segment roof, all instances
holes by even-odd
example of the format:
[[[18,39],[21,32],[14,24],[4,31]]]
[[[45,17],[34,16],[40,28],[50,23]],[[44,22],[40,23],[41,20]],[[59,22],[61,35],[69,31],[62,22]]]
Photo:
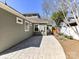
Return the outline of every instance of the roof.
[[[26,13],[22,15],[30,17],[33,16],[38,16],[40,19],[40,17],[39,13]]]
[[[32,18],[28,17],[30,18],[26,18],[33,23],[46,23],[47,25],[48,21],[40,18]]]
[[[71,23],[75,23],[76,22],[74,17],[68,17],[67,20],[69,21],[63,20],[66,22]]]
[[[40,18],[34,18],[30,17],[28,18],[26,17],[22,14],[11,7],[7,5],[3,4],[5,3],[0,2],[0,8],[4,10],[13,14],[19,17],[28,21],[32,23],[48,23],[48,21],[43,20]],[[33,13],[34,14],[24,14],[27,15],[38,15],[40,14],[36,14],[35,12],[35,14]]]
[[[56,24],[54,20],[50,19],[48,20],[49,24],[50,25],[54,27],[56,26]]]
[[[0,8],[4,10],[13,14],[21,18],[26,19],[26,17],[22,15],[22,14],[11,7],[7,5],[3,4],[5,3],[0,2]],[[28,21],[29,21],[29,20],[28,19]]]
[[[68,19],[74,19],[74,17],[68,17]]]

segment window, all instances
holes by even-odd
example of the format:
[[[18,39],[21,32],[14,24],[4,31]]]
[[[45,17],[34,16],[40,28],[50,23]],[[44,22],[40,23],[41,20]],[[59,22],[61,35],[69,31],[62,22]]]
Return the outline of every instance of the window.
[[[35,31],[38,32],[38,25],[35,25]]]
[[[27,21],[26,20],[24,25],[25,27],[25,32],[28,31],[29,31],[29,22]]]
[[[22,19],[18,17],[16,17],[16,23],[21,24],[23,24],[23,19]]]

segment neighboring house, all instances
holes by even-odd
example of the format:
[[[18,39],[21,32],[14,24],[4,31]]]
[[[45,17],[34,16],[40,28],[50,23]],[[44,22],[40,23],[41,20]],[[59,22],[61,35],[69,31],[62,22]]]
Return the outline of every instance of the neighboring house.
[[[31,22],[32,22],[33,27],[33,31],[35,35],[46,35],[51,34],[52,28],[53,27],[57,26],[56,25],[55,21],[54,21],[51,19],[41,18],[39,14],[37,13],[30,13],[28,14],[23,14],[26,18],[28,20]]]
[[[68,18],[68,22],[71,25],[71,27],[68,26],[67,24],[64,23],[62,23],[63,26],[62,26],[62,28],[61,28],[61,33],[65,34],[65,35],[72,36],[75,39],[79,40],[79,35],[72,30],[74,29],[76,31],[79,33],[79,27],[75,21],[74,17],[70,17]],[[71,28],[71,27],[73,27]],[[72,28],[74,28],[72,29]]]
[[[47,29],[48,21],[41,18],[40,18],[39,14],[35,13],[31,13],[27,14],[24,14],[24,16],[25,16],[27,20],[31,21],[33,26],[33,31],[34,35],[47,35]]]
[[[57,27],[56,26],[56,25],[55,21],[51,19],[47,19],[48,23],[47,28],[47,32],[48,36],[50,34],[55,34],[53,32],[53,28]],[[45,20],[46,20],[46,19],[45,18]]]
[[[69,22],[70,26],[77,26],[77,24],[74,18],[75,17],[69,17],[68,20],[68,24]]]

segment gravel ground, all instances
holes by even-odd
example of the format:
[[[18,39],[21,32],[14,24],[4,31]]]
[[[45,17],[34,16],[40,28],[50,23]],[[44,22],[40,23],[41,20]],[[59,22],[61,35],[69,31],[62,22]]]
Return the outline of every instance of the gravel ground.
[[[79,59],[79,40],[74,40],[76,39],[71,40],[63,37],[59,35],[55,35],[55,36],[58,40],[62,46],[65,52],[66,56],[67,59]]]
[[[79,59],[79,41],[77,40],[71,40],[61,41],[60,39],[60,42],[63,47],[67,57],[67,59]]]

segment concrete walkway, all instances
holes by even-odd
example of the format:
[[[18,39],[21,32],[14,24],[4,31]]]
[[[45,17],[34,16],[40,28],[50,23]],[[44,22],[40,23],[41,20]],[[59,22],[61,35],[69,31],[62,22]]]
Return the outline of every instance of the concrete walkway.
[[[54,36],[50,35],[51,36],[42,36],[44,37],[40,36],[36,36],[29,38],[31,39],[25,40],[21,43],[14,47],[6,51],[1,55],[0,54],[0,59],[66,59],[65,54],[61,46],[57,40],[56,40]]]

